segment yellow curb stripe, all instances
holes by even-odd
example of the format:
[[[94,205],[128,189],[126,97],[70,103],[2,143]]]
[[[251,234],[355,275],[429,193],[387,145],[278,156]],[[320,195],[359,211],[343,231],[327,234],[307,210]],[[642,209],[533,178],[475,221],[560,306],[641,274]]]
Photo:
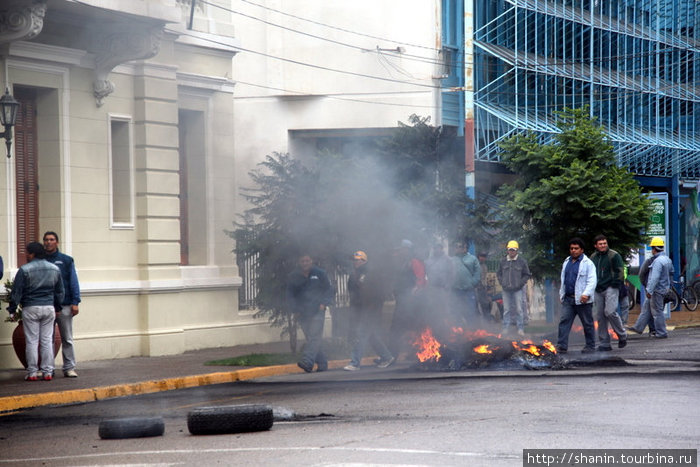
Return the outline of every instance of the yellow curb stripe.
[[[53,392],[13,396],[0,397],[0,413],[41,406],[89,402],[120,397],[216,384],[220,384],[253,379],[263,377],[304,372],[295,364],[259,367],[237,370],[229,372],[222,372],[171,378],[141,382],[91,388]],[[339,368],[345,365],[348,361],[333,361],[329,363],[329,368]]]

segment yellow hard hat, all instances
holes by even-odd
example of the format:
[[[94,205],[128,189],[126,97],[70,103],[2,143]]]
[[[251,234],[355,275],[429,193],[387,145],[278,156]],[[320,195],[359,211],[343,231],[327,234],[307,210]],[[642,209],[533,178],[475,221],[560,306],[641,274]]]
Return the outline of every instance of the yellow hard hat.
[[[650,242],[650,247],[660,247],[662,250],[665,245],[664,240],[664,239],[660,237],[653,237]]]
[[[512,240],[507,243],[507,249],[512,249],[510,248],[519,249],[519,245],[517,241]]]

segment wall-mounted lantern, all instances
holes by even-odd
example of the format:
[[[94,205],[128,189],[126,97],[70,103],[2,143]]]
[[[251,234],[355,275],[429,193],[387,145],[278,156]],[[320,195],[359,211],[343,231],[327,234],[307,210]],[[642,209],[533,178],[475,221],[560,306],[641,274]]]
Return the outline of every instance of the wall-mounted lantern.
[[[4,125],[5,132],[0,133],[0,137],[4,137],[6,141],[7,152],[7,156],[9,159],[11,155],[12,135],[12,128],[16,122],[18,110],[20,105],[9,92],[9,88],[6,88],[6,92],[0,99],[0,124]]]

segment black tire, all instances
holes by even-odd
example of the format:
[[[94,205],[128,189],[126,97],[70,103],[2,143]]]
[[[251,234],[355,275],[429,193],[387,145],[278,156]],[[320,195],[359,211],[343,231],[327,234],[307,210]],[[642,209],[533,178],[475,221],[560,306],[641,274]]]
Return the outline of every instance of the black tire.
[[[271,406],[265,405],[235,405],[233,406],[203,407],[196,408],[188,413],[187,420],[187,425],[191,434],[195,435],[218,434],[227,434],[245,432],[263,431],[271,428],[273,424],[273,410]]]
[[[695,292],[693,288],[689,287],[685,287],[683,291],[683,295],[684,305],[688,311],[695,311],[698,306],[698,297]]]
[[[107,420],[102,421],[99,426],[98,432],[100,439],[117,439],[136,438],[160,436],[164,435],[164,422],[162,417],[136,417],[134,418],[127,418]]]
[[[671,289],[673,292],[673,301],[669,302],[670,304],[670,310],[673,311],[678,310],[680,306],[681,302],[681,298],[677,291],[676,292],[675,288],[671,287]]]

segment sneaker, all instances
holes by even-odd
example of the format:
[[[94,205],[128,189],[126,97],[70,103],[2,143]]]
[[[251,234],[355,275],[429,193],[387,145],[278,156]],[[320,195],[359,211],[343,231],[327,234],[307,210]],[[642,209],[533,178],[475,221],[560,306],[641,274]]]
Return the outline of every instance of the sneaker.
[[[395,363],[396,359],[395,357],[391,357],[390,359],[381,361],[377,364],[378,368],[386,368],[390,366],[394,363]]]
[[[517,335],[520,336],[525,336],[524,330],[520,330],[520,328],[517,332]]]
[[[36,374],[38,373],[32,373],[34,374],[29,374],[25,376],[25,380],[28,381],[39,381],[40,379],[40,377]]]
[[[43,376],[43,381],[51,381],[53,379],[53,375],[49,373],[45,373]]]
[[[595,352],[595,348],[589,347],[584,347],[581,351],[582,354],[592,353]]]
[[[618,348],[622,349],[622,348],[626,347],[627,343],[627,340],[625,339],[619,339],[618,342]]]
[[[74,369],[64,370],[64,377],[71,378],[77,378],[78,376],[77,372]]]
[[[306,373],[308,373],[312,372],[313,368],[313,366],[309,366],[301,362],[298,362],[297,364],[299,368],[303,369]]]
[[[352,364],[347,364],[343,369],[346,371],[355,371],[360,370],[360,367]]]
[[[557,354],[567,354],[567,350],[566,348],[558,347],[557,348]]]
[[[612,347],[608,346],[598,346],[596,350],[600,352],[605,352],[612,351]]]

